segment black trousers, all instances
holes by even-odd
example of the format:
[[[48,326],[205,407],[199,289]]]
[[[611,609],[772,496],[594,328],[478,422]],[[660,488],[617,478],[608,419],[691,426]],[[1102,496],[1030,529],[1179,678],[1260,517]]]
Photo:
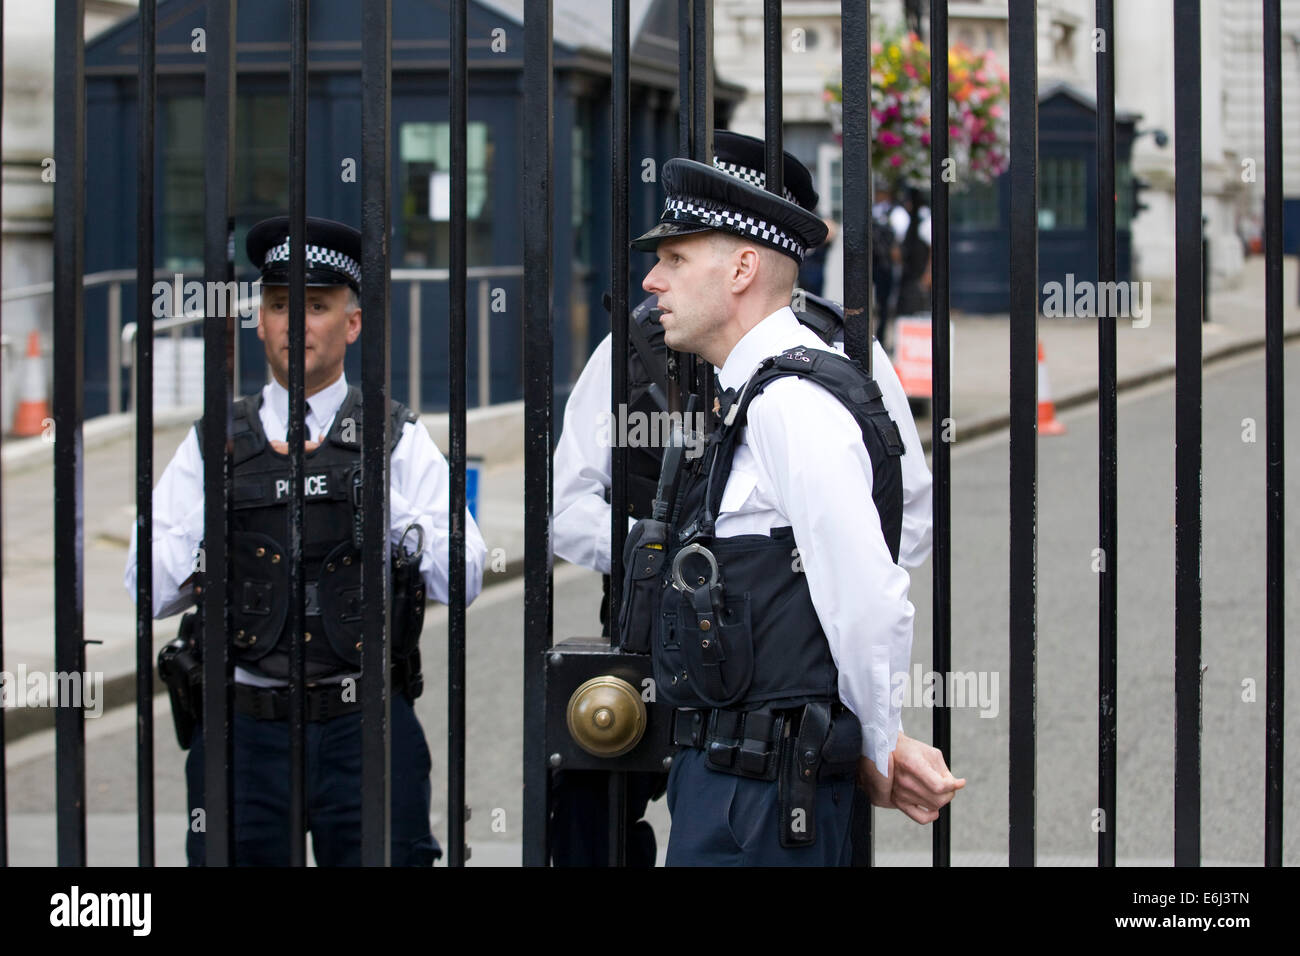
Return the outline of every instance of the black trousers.
[[[552,771],[551,790],[552,820],[552,865],[602,867],[609,865],[609,821],[608,774],[601,771]],[[628,867],[653,867],[656,860],[657,846],[653,828],[643,818],[650,800],[663,794],[667,783],[667,773],[631,773],[626,775],[626,833],[625,862]]]
[[[289,729],[287,720],[261,720],[238,712],[233,716],[235,861],[240,866],[287,866],[289,862]],[[306,729],[308,821],[314,857],[319,866],[359,866],[361,862],[361,715],[360,711],[326,720],[309,722]],[[406,695],[394,694],[391,705],[391,862],[393,866],[430,866],[442,853],[430,830],[430,755],[422,728]],[[202,808],[204,804],[204,742],[201,725],[197,730],[185,764],[191,823],[187,830],[187,856],[191,866],[206,865]]]

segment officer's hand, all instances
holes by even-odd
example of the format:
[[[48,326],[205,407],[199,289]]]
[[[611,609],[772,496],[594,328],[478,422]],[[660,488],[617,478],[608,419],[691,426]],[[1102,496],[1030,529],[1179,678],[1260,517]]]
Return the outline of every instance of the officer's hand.
[[[273,440],[269,442],[274,451],[282,454],[288,454],[288,446],[286,441]],[[319,442],[309,440],[304,441],[304,448],[305,452],[309,452],[319,447]]]
[[[868,795],[872,805],[887,808],[895,807],[892,797],[894,770],[894,757],[891,752],[888,766],[889,776],[882,776],[873,761],[864,756],[859,758],[857,781],[859,787]]]
[[[920,824],[930,823],[938,818],[940,808],[949,803],[966,782],[965,778],[955,778],[947,766],[940,751],[934,747],[900,733],[892,756],[893,784],[891,796],[893,805]]]

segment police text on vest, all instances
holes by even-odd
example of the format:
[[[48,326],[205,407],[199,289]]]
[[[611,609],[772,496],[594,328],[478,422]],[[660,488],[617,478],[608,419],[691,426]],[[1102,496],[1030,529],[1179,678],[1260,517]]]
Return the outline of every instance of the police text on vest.
[[[319,497],[328,495],[327,474],[306,475],[304,479],[305,497]],[[288,478],[275,480],[275,495],[277,502],[290,496],[290,482]]]

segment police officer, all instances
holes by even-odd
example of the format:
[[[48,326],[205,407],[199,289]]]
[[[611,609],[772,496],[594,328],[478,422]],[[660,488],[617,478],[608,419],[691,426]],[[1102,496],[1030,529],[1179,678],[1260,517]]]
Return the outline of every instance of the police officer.
[[[718,368],[720,425],[710,434],[706,452],[668,482],[671,519],[638,522],[629,534],[626,594],[643,587],[653,610],[619,622],[622,644],[652,651],[659,700],[675,706],[674,741],[680,746],[669,776],[669,864],[842,865],[849,861],[851,801],[855,775],[876,806],[897,807],[919,822],[931,822],[960,786],[935,749],[901,735],[890,679],[908,668],[913,616],[906,571],[898,564],[903,523],[901,458],[907,449],[875,382],[796,319],[789,306],[799,262],[825,237],[826,225],[809,211],[704,164],[672,159],[662,170],[668,196],[660,223],[632,244],[659,257],[642,286],[657,297],[667,347],[695,353]]]
[[[557,556],[603,573],[607,589],[610,566],[610,530],[611,447],[618,416],[610,416],[611,336],[606,336],[594,351],[568,397],[554,459],[555,491],[554,546]],[[887,409],[898,424],[908,454],[902,458],[903,506],[900,563],[909,567],[922,564],[931,549],[931,478],[908,403],[894,369],[879,342],[873,340],[874,371]],[[601,773],[557,771],[553,791],[553,853],[556,864],[603,865],[607,860],[607,788]],[[628,405],[623,417],[660,415],[667,411],[666,346],[654,295],[634,308],[628,320]],[[649,799],[662,793],[663,774],[629,774],[627,859],[630,865],[653,865],[655,855],[654,833],[642,817]],[[762,188],[765,184],[763,140],[729,131],[714,131],[714,167],[729,175]],[[628,449],[629,522],[649,516],[663,456],[660,444],[643,442]],[[837,305],[807,293],[796,293],[797,319],[839,350],[843,348],[843,314]],[[813,212],[819,199],[808,170],[790,152],[785,152],[783,174],[786,198]],[[601,622],[606,625],[606,604],[601,607]]]
[[[361,235],[345,224],[308,217],[306,231],[305,349],[306,451],[303,554],[308,599],[304,632],[308,686],[307,815],[318,865],[359,865],[361,737],[360,644],[360,392],[342,374],[346,349],[360,334]],[[287,865],[289,859],[288,662],[286,537],[288,504],[289,228],[287,216],[260,221],[248,232],[246,250],[262,281],[258,331],[273,378],[259,393],[235,402],[231,527],[231,639],[235,668],[234,721],[235,862],[244,865]],[[391,858],[394,865],[430,865],[441,853],[430,829],[430,754],[412,703],[421,690],[417,642],[426,596],[446,603],[448,596],[448,464],[412,411],[390,400],[390,539],[393,550],[391,757]],[[204,530],[203,464],[197,422],[163,473],[153,495],[153,616],[166,617],[194,602],[202,575],[192,573]],[[486,550],[476,523],[466,514],[466,591],[470,602],[481,589]],[[185,771],[191,812],[203,806],[203,736],[201,726],[193,734]],[[204,864],[203,833],[189,830],[186,849],[191,866]],[[133,535],[124,579],[129,592],[135,594],[136,544]]]

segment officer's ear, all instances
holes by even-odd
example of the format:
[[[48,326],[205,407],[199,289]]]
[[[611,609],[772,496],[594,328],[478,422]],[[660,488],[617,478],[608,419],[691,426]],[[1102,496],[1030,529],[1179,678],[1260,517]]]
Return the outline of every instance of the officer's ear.
[[[735,294],[743,294],[755,281],[761,270],[761,259],[758,251],[753,245],[745,244],[736,247],[733,253],[731,261],[731,291]]]
[[[352,344],[358,339],[361,329],[361,309],[358,307],[350,310],[347,321],[347,344]]]

